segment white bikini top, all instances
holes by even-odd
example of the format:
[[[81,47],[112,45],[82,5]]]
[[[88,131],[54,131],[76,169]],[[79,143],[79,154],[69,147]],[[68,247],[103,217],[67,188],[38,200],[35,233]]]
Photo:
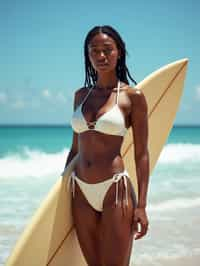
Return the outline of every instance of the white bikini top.
[[[124,136],[127,130],[122,112],[118,105],[120,88],[120,82],[118,82],[117,91],[116,102],[114,106],[109,110],[98,118],[96,121],[87,122],[83,114],[82,109],[83,104],[85,103],[87,99],[93,88],[91,88],[86,96],[83,100],[81,104],[78,106],[73,114],[71,121],[71,123],[73,130],[77,133],[82,133],[86,131],[90,131],[92,130],[111,135]]]

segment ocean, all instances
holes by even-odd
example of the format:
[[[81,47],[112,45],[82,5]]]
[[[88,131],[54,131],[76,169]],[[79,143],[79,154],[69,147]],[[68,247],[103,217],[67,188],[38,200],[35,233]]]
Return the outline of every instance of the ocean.
[[[173,128],[160,156],[155,168],[150,178],[148,197],[148,204],[147,211],[150,225],[148,233],[143,239],[135,241],[133,247],[132,260],[136,266],[187,265],[200,266],[200,214],[199,210],[200,206],[200,127],[193,127],[181,126]],[[4,264],[15,243],[32,215],[62,172],[64,167],[71,143],[72,137],[72,131],[70,127],[66,126],[0,126],[0,266]]]

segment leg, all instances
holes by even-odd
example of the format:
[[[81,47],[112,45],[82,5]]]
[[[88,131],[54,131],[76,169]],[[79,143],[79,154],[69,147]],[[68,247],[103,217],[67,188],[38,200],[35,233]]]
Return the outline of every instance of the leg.
[[[116,184],[112,184],[107,193],[104,200],[104,207],[102,215],[101,228],[101,252],[104,264],[102,265],[115,266],[129,266],[130,255],[132,247],[133,237],[132,226],[134,211],[136,205],[133,199],[130,180],[128,178],[128,206],[124,206],[125,202],[124,201],[125,194],[123,180],[119,180],[119,198],[118,205],[115,206]]]
[[[99,226],[101,217],[101,213],[93,209],[89,204],[84,195],[80,189],[77,183],[76,182],[75,189],[75,196],[72,201],[72,213],[74,221],[78,239],[80,244],[81,249],[88,265],[91,266],[101,266],[100,260],[99,245]]]

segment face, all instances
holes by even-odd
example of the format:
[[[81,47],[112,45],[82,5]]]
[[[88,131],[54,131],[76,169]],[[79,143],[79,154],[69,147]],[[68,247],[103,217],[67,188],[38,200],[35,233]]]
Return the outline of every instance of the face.
[[[120,55],[119,56],[119,51],[117,47],[116,43],[111,37],[106,34],[102,33],[99,33],[93,37],[88,46],[88,52],[90,61],[94,69],[98,72],[106,72],[115,71],[116,65],[117,65],[117,61]]]

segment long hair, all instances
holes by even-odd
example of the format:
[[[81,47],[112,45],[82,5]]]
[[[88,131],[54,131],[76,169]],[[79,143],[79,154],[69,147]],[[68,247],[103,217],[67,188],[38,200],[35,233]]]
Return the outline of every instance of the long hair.
[[[103,26],[96,26],[89,31],[86,37],[84,44],[85,67],[85,81],[84,86],[86,87],[90,87],[95,85],[97,80],[97,73],[93,67],[90,61],[88,51],[88,46],[93,37],[98,34],[101,33],[107,34],[110,37],[116,42],[117,47],[120,52],[120,57],[117,62],[116,69],[117,78],[121,81],[127,84],[129,84],[128,78],[135,84],[137,84],[135,80],[132,77],[126,65],[126,56],[127,52],[126,50],[125,43],[122,39],[118,32],[113,28],[110,26],[107,25]]]

